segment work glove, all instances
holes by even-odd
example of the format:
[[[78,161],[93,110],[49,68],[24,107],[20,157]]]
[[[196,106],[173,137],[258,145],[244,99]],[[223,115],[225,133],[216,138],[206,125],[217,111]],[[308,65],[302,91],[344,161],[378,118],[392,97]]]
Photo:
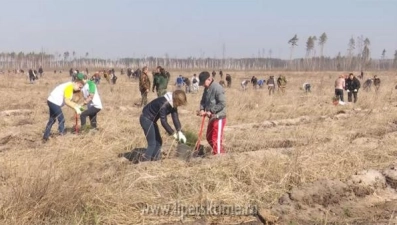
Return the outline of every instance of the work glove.
[[[177,140],[182,143],[186,143],[186,138],[184,134],[180,131],[176,132],[178,133],[174,133],[173,137]]]
[[[350,92],[350,90],[345,90],[348,92]]]
[[[81,106],[78,106],[74,107],[74,109],[79,116],[81,113],[82,113],[80,107]]]
[[[357,89],[354,89],[354,92],[357,92]]]

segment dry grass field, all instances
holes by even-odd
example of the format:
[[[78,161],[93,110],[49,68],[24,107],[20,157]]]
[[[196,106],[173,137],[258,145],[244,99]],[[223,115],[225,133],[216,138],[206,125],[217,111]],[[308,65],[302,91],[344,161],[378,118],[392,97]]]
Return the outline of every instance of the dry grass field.
[[[207,156],[186,162],[176,158],[163,157],[163,161],[134,164],[119,155],[132,149],[146,147],[146,141],[139,123],[140,108],[133,106],[140,98],[137,82],[120,75],[116,85],[110,85],[103,79],[98,88],[105,108],[98,115],[99,132],[77,135],[55,136],[44,144],[40,141],[48,118],[47,96],[56,85],[69,80],[68,73],[58,74],[47,73],[32,86],[23,75],[1,75],[0,126],[0,224],[261,224],[256,216],[209,215],[205,216],[172,214],[158,215],[142,212],[148,206],[180,204],[186,206],[212,204],[216,205],[255,206],[269,223],[282,224],[397,224],[397,171],[393,166],[397,166],[397,90],[393,89],[397,82],[396,72],[376,72],[383,82],[379,93],[359,91],[357,103],[343,106],[335,106],[330,102],[334,92],[333,84],[340,72],[284,72],[288,81],[286,94],[269,96],[266,88],[254,91],[251,84],[246,92],[240,90],[241,80],[255,75],[260,79],[273,75],[277,78],[280,73],[255,71],[245,72],[223,71],[233,76],[232,89],[226,89],[227,105],[227,123],[225,129],[225,145],[229,154],[222,156]],[[201,96],[201,89],[199,94],[188,94],[188,105],[180,108],[180,120],[185,131],[199,132],[200,118],[195,115]],[[173,139],[163,132],[163,152],[174,151]],[[66,125],[70,129],[74,124],[74,111],[64,106]],[[201,71],[170,71],[174,79],[179,74],[190,76]],[[306,80],[312,83],[312,92],[306,95],[301,87]],[[4,110],[32,110],[28,113],[7,115]],[[150,92],[149,99],[155,99],[155,94]],[[366,78],[375,74],[368,71]],[[57,122],[52,131],[56,134]]]

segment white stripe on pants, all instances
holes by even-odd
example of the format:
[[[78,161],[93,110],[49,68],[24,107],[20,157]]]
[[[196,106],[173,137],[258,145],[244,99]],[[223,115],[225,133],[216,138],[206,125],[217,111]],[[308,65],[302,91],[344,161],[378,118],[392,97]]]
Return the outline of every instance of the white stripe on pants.
[[[220,154],[221,152],[221,148],[222,132],[222,125],[223,119],[219,119],[218,122],[218,126],[217,141],[217,154]]]

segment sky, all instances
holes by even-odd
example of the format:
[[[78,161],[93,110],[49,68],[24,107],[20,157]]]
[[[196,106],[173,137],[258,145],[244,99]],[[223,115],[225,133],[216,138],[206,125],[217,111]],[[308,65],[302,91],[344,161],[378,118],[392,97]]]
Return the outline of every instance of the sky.
[[[290,58],[290,47],[288,42],[296,33],[299,39],[298,44],[294,51],[293,57],[305,57],[306,43],[309,36],[319,36],[324,32],[328,35],[328,40],[324,47],[324,55],[334,57],[339,53],[346,54],[350,37],[362,36],[370,40],[371,57],[380,58],[384,48],[386,51],[386,58],[393,58],[397,47],[397,0],[233,0],[0,0],[0,52],[40,52],[42,48],[48,54],[62,54],[66,51],[75,52],[77,57],[84,56],[87,51],[89,56],[113,59],[128,57],[142,57],[149,56],[162,57],[166,56],[179,58],[192,57],[240,58],[247,57],[268,56],[286,59]],[[320,51],[317,44],[317,55]]]

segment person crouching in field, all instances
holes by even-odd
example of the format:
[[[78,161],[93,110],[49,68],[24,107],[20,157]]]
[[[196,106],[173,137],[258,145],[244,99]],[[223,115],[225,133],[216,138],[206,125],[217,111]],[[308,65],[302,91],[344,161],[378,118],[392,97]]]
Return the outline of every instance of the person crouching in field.
[[[58,85],[50,94],[47,100],[47,102],[49,109],[49,120],[46,126],[45,132],[43,138],[44,142],[48,140],[50,135],[51,129],[57,118],[59,123],[58,130],[62,136],[65,132],[65,121],[63,113],[62,108],[65,104],[69,107],[75,110],[75,111],[79,116],[81,113],[81,109],[80,111],[81,106],[71,101],[73,97],[73,92],[81,90],[84,84],[84,74],[78,74],[75,80]]]
[[[140,77],[139,80],[139,87],[141,95],[141,105],[142,107],[146,105],[148,100],[147,99],[151,84],[150,81],[148,74],[148,67],[146,66],[142,68],[142,72]]]
[[[82,89],[82,93],[84,98],[84,105],[87,105],[87,110],[83,111],[80,116],[81,126],[83,129],[86,125],[86,117],[88,116],[90,120],[91,129],[97,129],[97,114],[102,108],[102,104],[98,91],[97,87],[94,81],[88,79]]]
[[[259,79],[257,83],[259,88],[262,89],[264,85],[265,81],[264,79]]]
[[[248,80],[243,80],[241,83],[242,90],[245,91],[246,91],[248,85],[250,81]]]
[[[223,146],[223,133],[224,127],[226,123],[226,102],[224,90],[222,86],[218,83],[214,82],[214,80],[210,73],[206,71],[200,73],[199,78],[200,82],[199,85],[205,87],[200,103],[200,110],[198,113],[199,116],[205,116],[209,117],[209,120],[207,129],[206,138],[209,144],[212,148],[212,152],[214,155],[218,154],[225,153],[225,150]]]
[[[140,117],[140,124],[144,132],[146,139],[148,143],[148,146],[141,160],[139,161],[155,161],[161,159],[161,154],[162,140],[157,122],[160,119],[162,125],[168,134],[172,136],[179,141],[185,143],[186,139],[185,135],[181,132],[181,124],[179,120],[178,112],[177,110],[179,106],[187,105],[187,98],[185,92],[182,90],[177,90],[173,92],[168,92],[163,96],[157,98],[152,101],[143,108],[142,113]],[[167,121],[167,115],[171,114],[171,115],[176,131],[173,130]]]
[[[305,92],[306,93],[312,92],[311,91],[311,84],[309,82],[305,82],[302,87]]]
[[[343,102],[344,102],[344,95],[343,91],[345,88],[345,80],[344,75],[340,75],[335,81],[335,96],[340,98],[338,99]]]
[[[346,79],[346,84],[345,82],[346,88],[346,90],[348,94],[348,102],[352,102],[352,95],[354,99],[354,104],[355,102],[356,104],[358,91],[360,87],[360,81],[352,74],[354,73],[350,73],[348,79]]]

